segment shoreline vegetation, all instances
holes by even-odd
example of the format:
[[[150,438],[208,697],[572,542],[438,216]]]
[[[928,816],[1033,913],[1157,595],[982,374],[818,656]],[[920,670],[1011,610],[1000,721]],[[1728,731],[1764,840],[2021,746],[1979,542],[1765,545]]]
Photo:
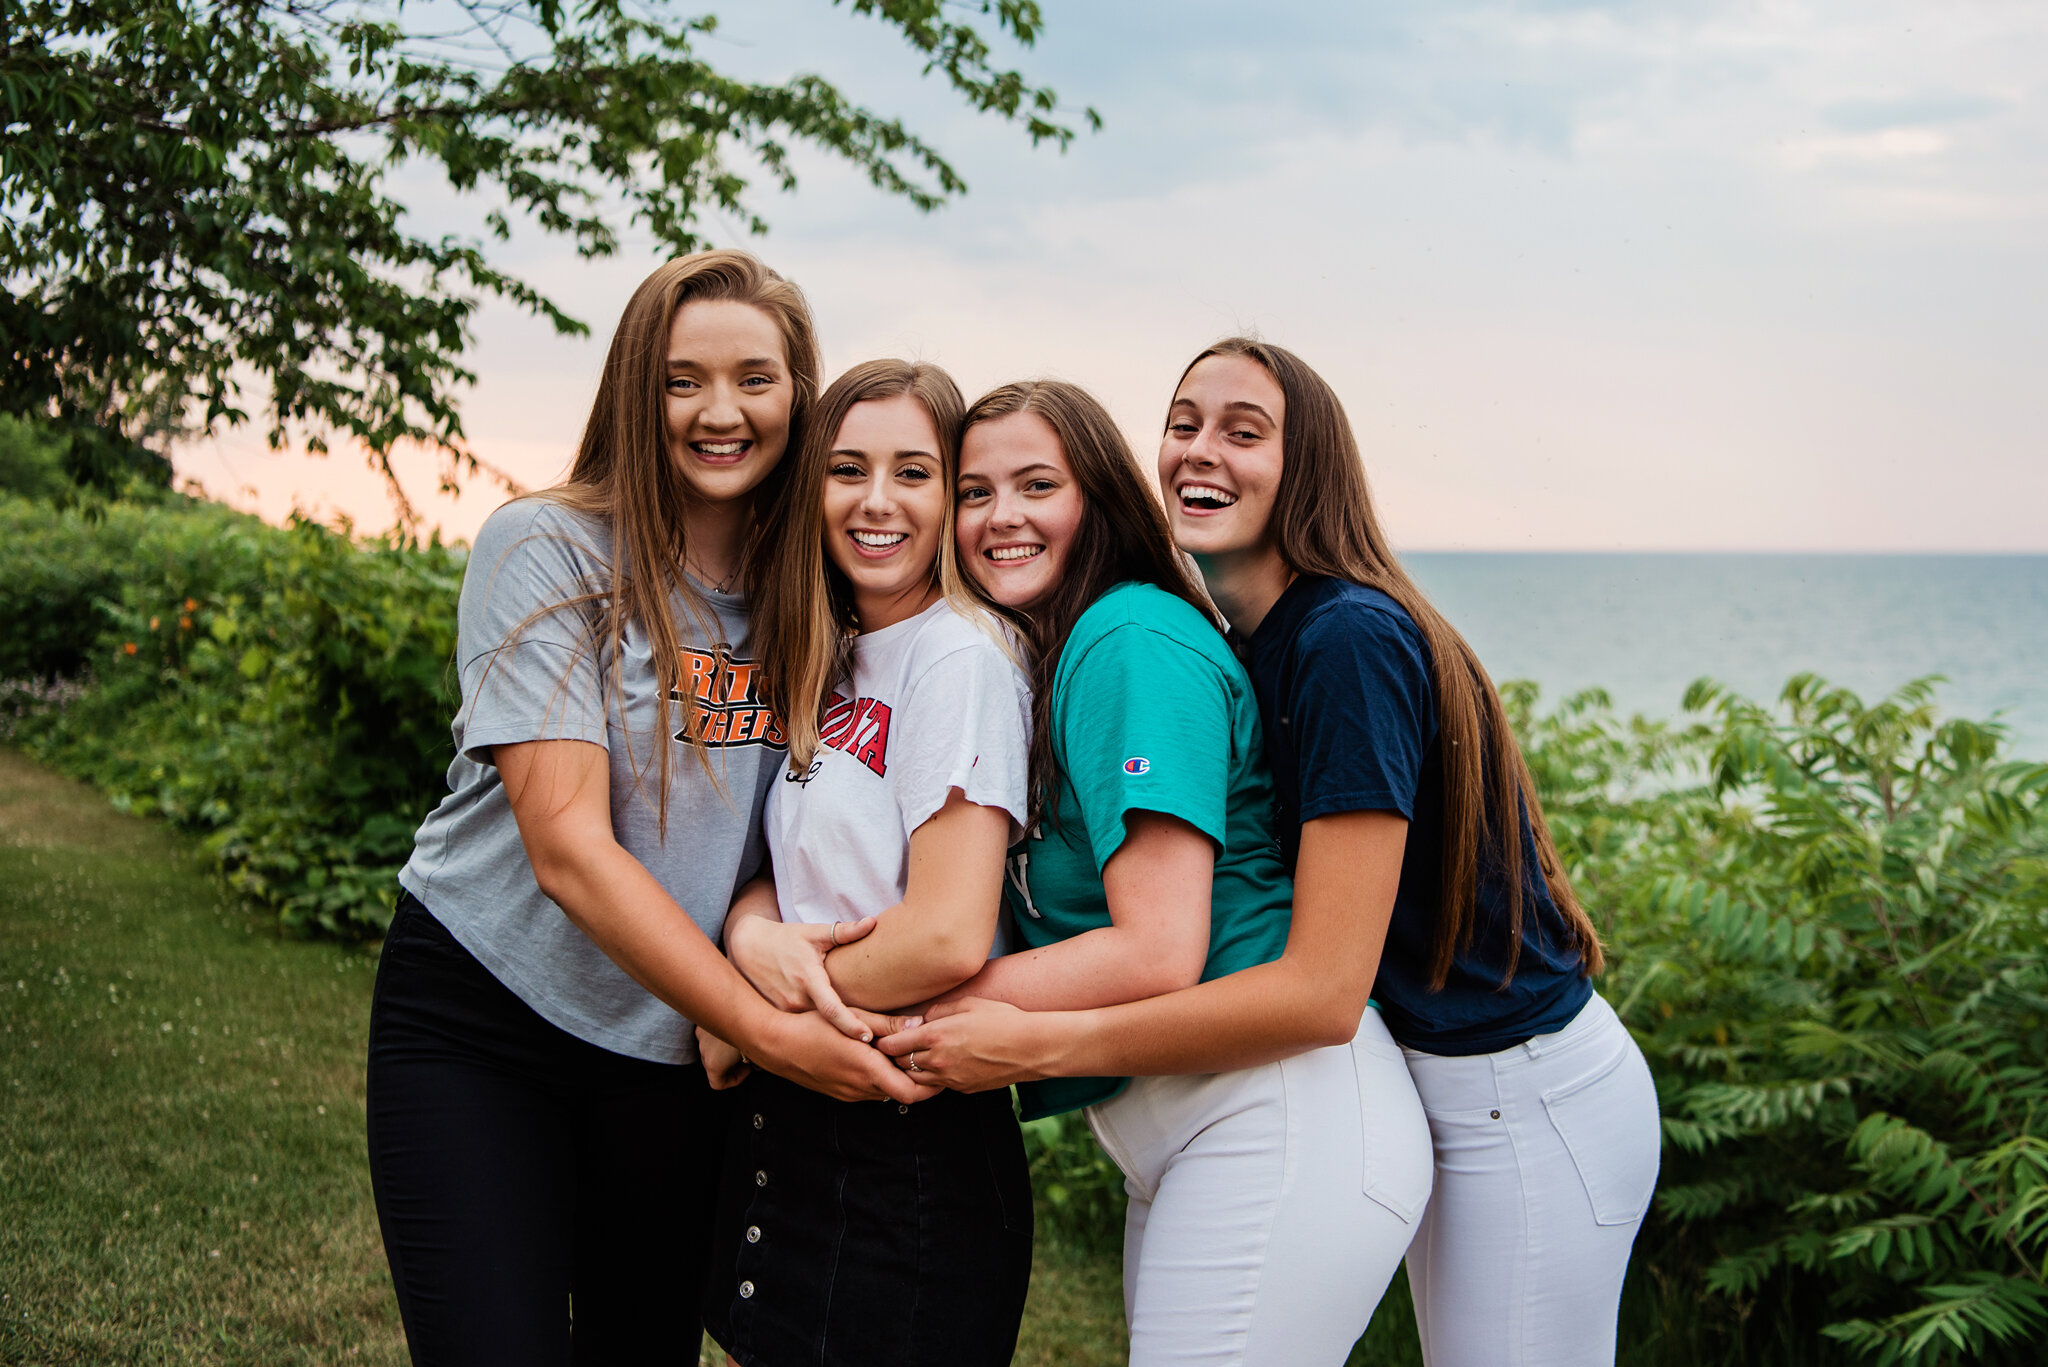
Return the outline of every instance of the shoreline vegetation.
[[[370,1342],[393,1328],[360,1172],[360,1028],[370,960],[413,829],[443,786],[460,552],[432,541],[357,540],[303,521],[279,529],[213,505],[166,496],[83,506],[0,499],[0,732],[44,766],[92,781],[120,810],[162,818],[198,843],[79,808],[43,835],[8,813],[0,855],[18,866],[0,942],[6,946],[7,1171],[8,1232],[0,1240],[7,1336],[91,1306],[192,1300],[213,1250],[240,1241],[262,1286],[204,1332],[224,1342],[301,1314]],[[1623,1300],[1624,1363],[2026,1363],[2048,1323],[2048,765],[2012,760],[2000,726],[1942,716],[1930,680],[1873,701],[1798,674],[1767,704],[1702,679],[1673,723],[1623,717],[1597,689],[1544,706],[1533,684],[1503,686],[1568,870],[1612,949],[1602,987],[1651,1060],[1664,1116],[1664,1173]],[[1048,1324],[1080,1334],[1106,1280],[1113,1348],[1119,1181],[1082,1126],[1039,1126],[1030,1135],[1043,1245],[1066,1259],[1045,1283],[1071,1298]],[[268,1044],[324,1031],[320,1064],[268,1071],[216,1142],[205,1076],[128,1064],[116,1026],[183,1041],[230,991],[306,1023],[257,1031]],[[201,1198],[252,1141],[270,1105],[333,1093],[342,1131],[293,1130],[289,1203]],[[120,1251],[156,1137],[196,1210],[241,1212],[133,1256]],[[173,960],[219,985],[130,1007],[122,984]],[[54,946],[91,924],[110,938],[68,966]],[[314,1275],[346,1281],[349,1311],[305,1291]],[[155,893],[150,862],[178,869],[184,893]],[[1101,1361],[1099,1324],[1089,1347],[1033,1361]],[[137,1343],[114,1360],[167,1360]]]

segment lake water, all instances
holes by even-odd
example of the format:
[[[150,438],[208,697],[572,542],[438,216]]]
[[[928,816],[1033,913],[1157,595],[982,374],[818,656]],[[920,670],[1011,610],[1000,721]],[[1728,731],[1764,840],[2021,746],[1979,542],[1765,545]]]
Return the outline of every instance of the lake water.
[[[2001,715],[2019,756],[2048,760],[2048,555],[1537,554],[1417,552],[1403,558],[1425,590],[1472,644],[1495,679],[1535,679],[1549,702],[1589,685],[1606,688],[1621,711],[1676,717],[1686,685],[1706,674],[1760,701],[1773,700],[1791,674],[1810,670],[1871,700],[1920,675],[1941,674],[1949,680],[1938,695],[1944,713],[1982,719]]]

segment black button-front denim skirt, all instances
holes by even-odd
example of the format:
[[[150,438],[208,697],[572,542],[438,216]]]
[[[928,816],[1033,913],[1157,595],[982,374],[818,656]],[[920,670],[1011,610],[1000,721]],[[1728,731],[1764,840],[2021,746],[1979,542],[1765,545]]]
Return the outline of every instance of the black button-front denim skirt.
[[[841,1103],[759,1071],[740,1088],[726,1159],[705,1304],[705,1325],[736,1362],[747,1367],[999,1367],[1013,1356],[1030,1273],[1032,1230],[1031,1195],[1021,1137],[1007,1090],[976,1094],[944,1093],[910,1107],[887,1101]]]

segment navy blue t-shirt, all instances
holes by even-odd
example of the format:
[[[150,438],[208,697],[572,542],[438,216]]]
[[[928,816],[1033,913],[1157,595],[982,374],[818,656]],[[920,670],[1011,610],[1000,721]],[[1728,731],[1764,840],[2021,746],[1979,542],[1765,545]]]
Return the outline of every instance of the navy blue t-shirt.
[[[1488,1054],[1567,1025],[1590,998],[1592,990],[1561,914],[1547,891],[1526,813],[1521,826],[1525,887],[1520,958],[1511,983],[1500,986],[1507,964],[1508,889],[1502,876],[1481,866],[1470,948],[1455,956],[1444,989],[1431,992],[1429,967],[1440,902],[1443,780],[1429,649],[1413,619],[1386,594],[1342,580],[1301,576],[1283,593],[1248,641],[1249,670],[1259,702],[1279,808],[1279,830],[1286,867],[1296,867],[1302,823],[1337,812],[1395,810],[1410,822],[1396,900],[1373,994],[1396,1041],[1436,1055]]]

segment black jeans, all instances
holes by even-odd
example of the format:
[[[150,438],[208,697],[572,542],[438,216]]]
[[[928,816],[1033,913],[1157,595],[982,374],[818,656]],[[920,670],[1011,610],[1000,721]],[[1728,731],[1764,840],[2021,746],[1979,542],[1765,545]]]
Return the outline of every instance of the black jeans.
[[[367,1109],[370,1166],[381,1230],[414,1363],[421,1367],[697,1363],[701,1294],[729,1107],[696,1066],[634,1060],[582,1041],[546,1021],[501,984],[410,894],[402,897],[379,963],[370,1024]]]

